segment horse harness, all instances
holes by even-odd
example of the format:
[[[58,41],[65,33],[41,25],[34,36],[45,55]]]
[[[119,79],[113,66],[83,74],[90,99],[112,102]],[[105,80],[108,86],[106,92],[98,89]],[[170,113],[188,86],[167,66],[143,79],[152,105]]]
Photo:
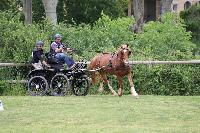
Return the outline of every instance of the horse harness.
[[[111,54],[109,61],[110,62],[106,65],[111,68],[113,67],[112,60],[113,56],[114,58],[115,53]]]
[[[112,58],[113,58],[115,54],[114,53],[112,54],[111,55],[107,65],[102,67],[100,67],[100,58],[98,61],[97,67],[98,69],[102,69],[106,67],[108,67],[112,68],[113,67]],[[101,53],[101,57],[102,56],[106,54],[110,54],[108,53]]]
[[[117,54],[115,53],[112,53],[110,57],[107,65],[102,67],[100,67],[100,60],[98,61],[98,65],[97,66],[98,70],[102,70],[103,68],[110,69],[114,69],[116,71],[117,70],[124,69],[128,69],[131,67],[127,66],[129,67],[125,66],[122,68],[117,68],[115,63],[115,65],[113,65],[112,61],[113,57]],[[101,56],[105,54],[110,54],[108,53],[102,53]],[[119,55],[117,55],[117,56],[118,56]],[[125,67],[127,68],[124,68]]]

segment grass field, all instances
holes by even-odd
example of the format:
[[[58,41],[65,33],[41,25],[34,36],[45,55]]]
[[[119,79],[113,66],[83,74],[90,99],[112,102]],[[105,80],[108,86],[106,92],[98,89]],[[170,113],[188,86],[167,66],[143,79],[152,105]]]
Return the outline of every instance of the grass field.
[[[3,103],[5,110],[0,112],[0,133],[11,133],[9,132],[26,133],[32,132],[41,133],[58,133],[62,132],[75,133],[114,133],[112,132],[121,133],[200,133],[200,97],[198,96],[189,97],[173,96],[140,96],[139,100],[130,96],[114,97],[109,95],[103,96],[98,94],[97,96],[75,97],[76,96],[60,97],[32,97],[28,96],[16,97],[0,97]]]

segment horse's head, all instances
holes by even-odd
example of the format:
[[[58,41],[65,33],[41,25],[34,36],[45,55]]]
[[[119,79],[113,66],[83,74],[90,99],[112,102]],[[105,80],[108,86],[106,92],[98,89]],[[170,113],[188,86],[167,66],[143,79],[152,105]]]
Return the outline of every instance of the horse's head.
[[[129,65],[128,61],[129,55],[130,57],[131,52],[129,48],[129,45],[128,44],[124,44],[118,49],[117,56],[120,60],[120,61],[126,65]]]

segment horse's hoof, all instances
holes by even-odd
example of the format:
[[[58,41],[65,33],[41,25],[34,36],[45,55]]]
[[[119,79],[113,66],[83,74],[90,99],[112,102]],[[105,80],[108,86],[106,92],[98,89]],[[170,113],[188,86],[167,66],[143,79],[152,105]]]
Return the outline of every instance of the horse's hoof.
[[[136,97],[139,95],[136,93],[133,95]]]
[[[118,96],[118,94],[116,93],[114,93],[113,96]]]
[[[121,95],[123,94],[118,94],[119,97],[123,96]]]
[[[139,98],[139,95],[137,93],[133,93],[132,96],[138,98]]]
[[[139,97],[138,93],[137,95],[132,95],[134,98],[138,99]]]
[[[120,92],[118,92],[118,96],[121,97],[122,95],[122,93]]]
[[[132,96],[138,96],[138,93],[136,91],[132,91]]]
[[[139,99],[139,96],[135,96],[134,98]]]

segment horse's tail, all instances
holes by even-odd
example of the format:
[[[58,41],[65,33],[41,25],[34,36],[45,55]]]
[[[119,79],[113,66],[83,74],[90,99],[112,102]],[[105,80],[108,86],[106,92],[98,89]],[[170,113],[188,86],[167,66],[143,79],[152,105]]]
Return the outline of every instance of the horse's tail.
[[[96,77],[98,76],[98,72],[94,70],[97,68],[95,68],[97,61],[96,57],[94,57],[91,61],[89,65],[89,68],[87,69],[92,70],[94,71],[91,71],[92,78],[91,76],[92,80],[92,84],[96,84]]]
[[[93,85],[96,84],[97,81],[96,80],[97,75],[98,76],[97,72],[92,72],[92,83]]]

